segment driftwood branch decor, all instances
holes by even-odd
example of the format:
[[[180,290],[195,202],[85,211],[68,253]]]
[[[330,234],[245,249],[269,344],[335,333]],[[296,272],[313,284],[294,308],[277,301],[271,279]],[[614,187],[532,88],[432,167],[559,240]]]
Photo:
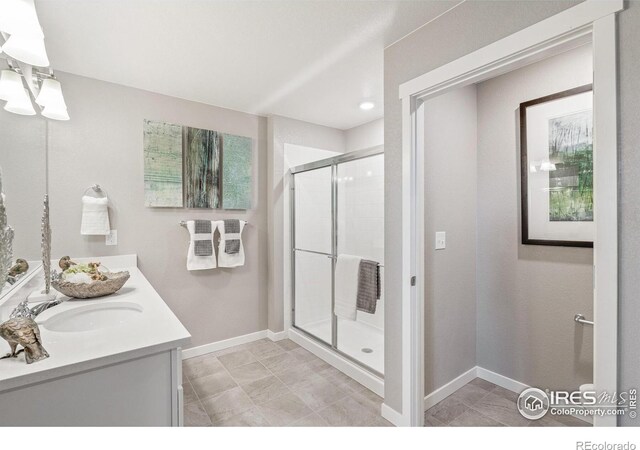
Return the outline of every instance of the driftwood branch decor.
[[[42,260],[45,283],[45,294],[49,294],[51,289],[51,232],[49,214],[49,200],[48,195],[45,195],[44,200],[44,208],[41,225],[42,237],[41,245],[42,253]]]

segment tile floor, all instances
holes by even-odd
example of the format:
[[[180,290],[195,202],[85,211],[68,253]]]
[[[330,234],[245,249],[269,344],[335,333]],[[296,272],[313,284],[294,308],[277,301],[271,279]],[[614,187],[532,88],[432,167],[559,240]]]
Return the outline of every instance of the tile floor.
[[[532,421],[522,417],[516,408],[517,394],[482,379],[477,378],[466,385],[425,412],[425,426],[429,427],[440,426],[464,426],[471,427],[506,426],[591,426],[587,423],[571,416],[546,416],[540,420]]]
[[[183,364],[184,416],[185,426],[393,426],[380,416],[381,398],[358,383],[290,340],[275,342],[265,339],[238,346],[187,360]]]

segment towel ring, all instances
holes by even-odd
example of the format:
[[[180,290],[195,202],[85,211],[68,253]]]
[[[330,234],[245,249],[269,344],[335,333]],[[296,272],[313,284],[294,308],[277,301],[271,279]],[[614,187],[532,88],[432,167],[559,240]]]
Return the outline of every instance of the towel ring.
[[[95,198],[104,198],[108,197],[108,195],[106,191],[102,189],[100,185],[96,184],[92,185],[94,186],[89,187],[84,191],[83,196],[87,195],[87,193],[92,194],[91,196]]]

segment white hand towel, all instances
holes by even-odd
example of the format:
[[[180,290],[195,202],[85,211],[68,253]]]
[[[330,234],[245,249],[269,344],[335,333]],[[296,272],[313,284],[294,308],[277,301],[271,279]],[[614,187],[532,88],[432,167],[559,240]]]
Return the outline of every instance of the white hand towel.
[[[220,238],[218,252],[218,266],[223,267],[230,268],[242,266],[245,264],[245,255],[243,243],[241,238],[241,234],[247,222],[240,219],[240,233],[226,233],[224,221],[220,221],[216,222],[220,233]],[[240,247],[238,253],[232,254],[226,253],[225,249],[226,245],[226,240],[230,240],[232,239],[236,239],[240,240]]]
[[[217,226],[215,221],[211,221],[211,233],[196,233],[194,220],[186,221],[187,228],[190,234],[190,240],[187,258],[187,267],[188,271],[215,269],[217,267],[215,253],[212,251],[210,256],[197,256],[195,250],[195,241],[204,240],[210,240],[212,243],[212,250],[213,248],[213,236]]]
[[[356,320],[357,310],[357,301],[358,283],[360,263],[362,258],[357,256],[341,254],[338,255],[335,270],[335,303],[334,312],[338,317],[349,320]]]
[[[108,235],[110,232],[110,225],[108,211],[108,197],[96,198],[88,196],[83,196],[82,201],[83,207],[82,211],[81,234],[84,235]]]

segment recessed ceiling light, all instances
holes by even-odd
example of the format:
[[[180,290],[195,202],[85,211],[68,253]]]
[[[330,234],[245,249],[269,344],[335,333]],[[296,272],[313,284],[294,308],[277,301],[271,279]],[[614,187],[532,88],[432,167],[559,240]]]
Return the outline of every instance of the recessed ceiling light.
[[[360,109],[365,110],[365,111],[373,109],[375,106],[375,104],[373,102],[369,101],[364,101],[359,104]]]

